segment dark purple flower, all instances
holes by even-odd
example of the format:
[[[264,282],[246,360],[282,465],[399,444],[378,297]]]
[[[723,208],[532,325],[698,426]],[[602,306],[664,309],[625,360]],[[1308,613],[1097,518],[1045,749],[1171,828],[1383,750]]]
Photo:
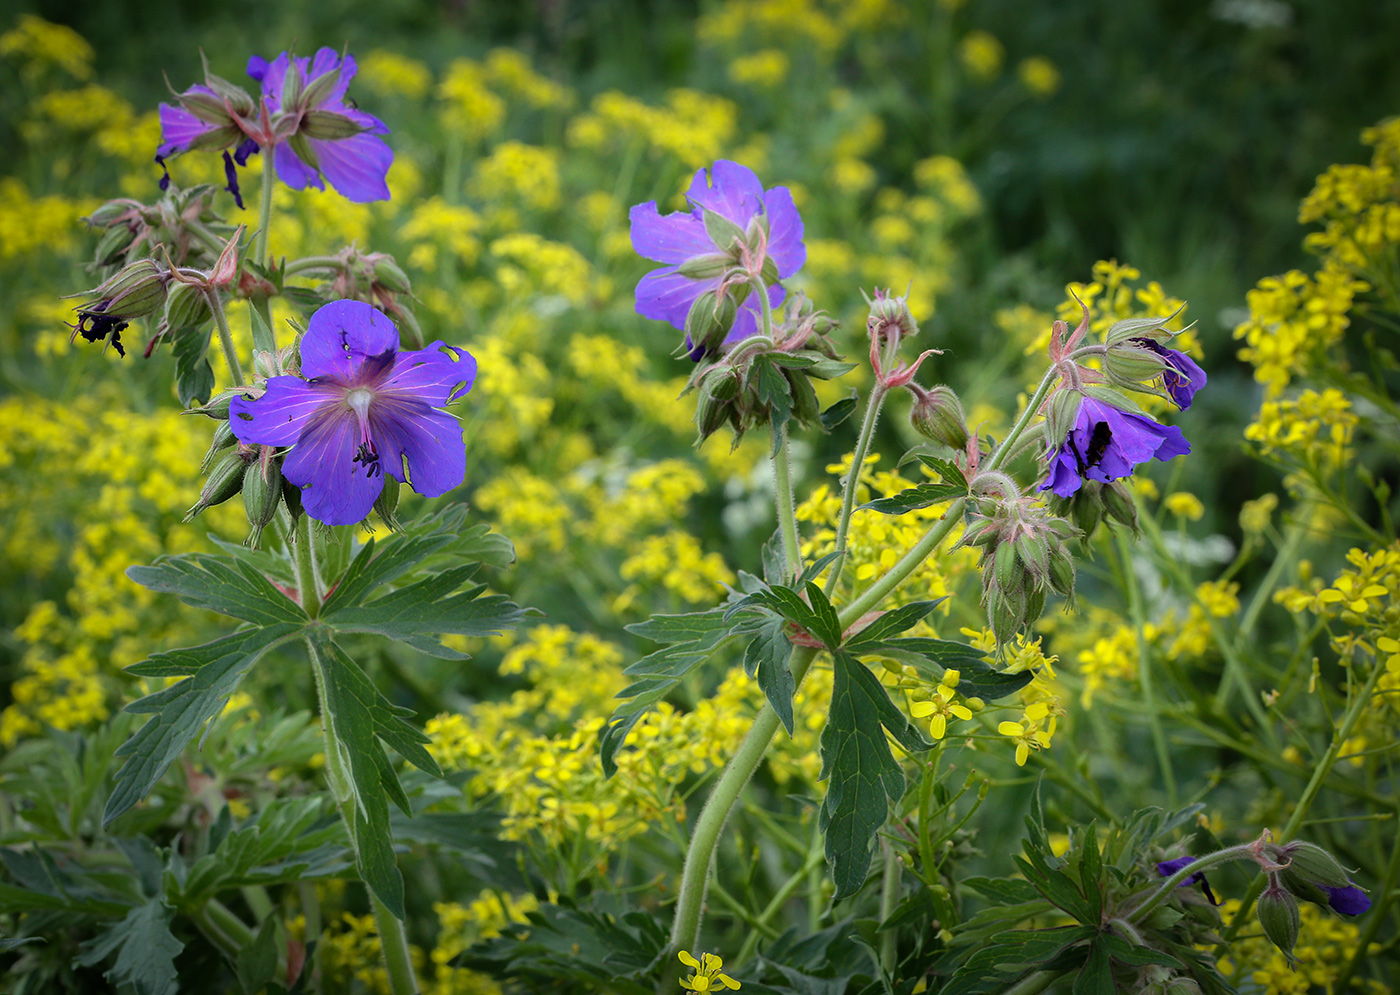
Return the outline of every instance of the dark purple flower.
[[[476,375],[476,361],[467,351],[435,342],[421,351],[399,351],[398,329],[382,312],[363,302],[345,300],[328,303],[315,312],[300,343],[302,375],[269,377],[266,392],[254,400],[236,396],[230,404],[230,425],[241,442],[292,448],[282,467],[285,478],[302,489],[302,505],[309,516],[330,525],[343,525],[365,520],[383,487],[385,472],[427,496],[438,496],[461,484],[465,471],[465,446],[458,420],[440,408],[470,390]]]
[[[1063,499],[1072,496],[1087,479],[1107,483],[1130,475],[1135,467],[1154,458],[1164,460],[1191,452],[1189,445],[1178,428],[1162,425],[1142,414],[1126,411],[1085,394],[1080,403],[1073,426],[1064,439],[1049,451],[1050,471],[1040,490],[1052,490]]]
[[[1159,862],[1156,866],[1158,873],[1164,877],[1169,877],[1193,862],[1195,858],[1190,855],[1170,860]],[[1198,872],[1188,876],[1178,887],[1183,887],[1198,883],[1202,886],[1203,892],[1212,905],[1220,904],[1214,895],[1202,872]]]
[[[1371,902],[1363,890],[1352,885],[1344,887],[1323,887],[1328,896],[1328,903],[1333,910],[1339,913],[1352,916],[1362,914],[1370,908]]]
[[[379,136],[389,132],[383,121],[344,102],[347,86],[358,70],[353,56],[340,57],[332,48],[320,48],[313,59],[293,57],[285,52],[269,62],[255,55],[249,59],[247,74],[262,84],[263,98],[274,116],[281,110],[300,118],[297,133],[303,136],[308,149],[294,150],[289,142],[279,142],[274,151],[278,178],[294,189],[303,189],[309,185],[324,190],[323,175],[344,198],[360,203],[391,198],[385,178],[394,154]],[[318,131],[318,121],[331,121],[327,113],[348,120],[362,131],[344,137],[326,137],[335,130]],[[286,105],[288,74],[293,71],[300,76],[291,107]],[[321,93],[317,81],[338,71],[339,77]],[[315,94],[314,99],[307,100],[307,93]]]
[[[1207,374],[1190,356],[1181,351],[1167,347],[1148,337],[1132,338],[1132,343],[1159,355],[1166,364],[1163,374],[1163,384],[1171,400],[1183,411],[1189,408],[1195,393],[1207,384]]]
[[[754,217],[763,213],[768,225],[765,255],[775,263],[779,279],[786,279],[798,271],[806,260],[802,222],[788,188],[779,186],[765,192],[753,171],[738,163],[719,159],[712,167],[708,178],[704,169],[697,170],[687,194],[692,209],[660,216],[655,200],[634,206],[630,212],[632,246],[641,256],[667,265],[646,275],[636,287],[636,309],[645,317],[665,321],[684,332],[690,307],[706,292],[719,289],[723,275],[701,280],[683,275],[677,269],[687,261],[731,252],[732,246],[716,246],[705,226],[704,209],[713,211],[746,232]],[[725,340],[728,344],[753,334],[759,326],[760,304],[752,293],[745,299]],[[768,287],[771,306],[781,304],[785,291],[777,285]]]

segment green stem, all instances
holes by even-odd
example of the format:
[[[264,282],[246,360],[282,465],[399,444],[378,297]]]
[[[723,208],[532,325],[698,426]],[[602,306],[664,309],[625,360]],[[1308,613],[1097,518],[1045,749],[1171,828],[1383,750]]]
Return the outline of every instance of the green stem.
[[[242,385],[246,383],[229,325],[223,308],[220,294],[211,288],[206,293],[219,335],[220,342],[234,385]]]
[[[228,957],[236,958],[240,951],[250,944],[254,938],[252,930],[234,913],[215,899],[210,899],[190,913],[198,928]]]
[[[672,950],[696,949],[707,882],[721,832],[740,793],[762,760],[780,722],[775,712],[765,703],[745,737],[716,782],[697,820],[686,854],[671,937]],[[798,646],[792,652],[790,663],[795,685],[800,685],[816,656],[816,650]]]
[[[339,271],[344,264],[344,260],[336,256],[311,256],[288,261],[285,274],[289,275],[314,270],[322,270]]]
[[[1281,843],[1292,840],[1306,816],[1340,754],[1343,744],[1348,740],[1368,705],[1380,676],[1387,671],[1384,666],[1373,660],[1371,672],[1363,688],[1350,703],[1341,723],[1338,727],[1326,752],[1315,768],[1311,777],[1280,836]],[[1231,942],[1243,927],[1245,918],[1265,884],[1265,876],[1261,874],[1255,877],[1242,900],[1238,911],[1223,935],[1225,942]]]
[[[801,572],[801,556],[790,476],[789,439],[786,427],[774,427],[776,449],[771,460],[774,472],[777,519],[782,538],[789,575],[794,578]]]
[[[1122,585],[1127,592],[1130,613],[1137,636],[1139,672],[1145,704],[1148,711],[1149,723],[1159,768],[1166,786],[1169,808],[1176,809],[1178,801],[1178,793],[1165,734],[1156,702],[1152,661],[1149,654],[1149,648],[1144,632],[1146,621],[1137,579],[1132,570],[1132,559],[1126,538],[1122,531],[1115,531]]]
[[[1252,632],[1263,609],[1271,597],[1280,575],[1290,566],[1307,530],[1302,522],[1296,520],[1290,523],[1284,541],[1241,619],[1237,635],[1237,645],[1244,645]],[[1220,691],[1223,705],[1227,687],[1223,681]]]
[[[259,227],[254,243],[253,259],[259,266],[266,267],[268,259],[269,228],[272,210],[272,193],[275,182],[275,145],[261,150],[264,161],[260,199]]]
[[[303,609],[313,620],[319,614],[321,599],[314,558],[313,540],[309,517],[303,512],[299,517],[292,534],[289,538],[298,582],[298,596]]]
[[[1035,971],[1011,987],[1004,989],[1003,995],[1038,995],[1068,973],[1064,971]]]
[[[1129,922],[1140,923],[1146,920],[1160,905],[1164,903],[1187,878],[1194,874],[1203,872],[1215,866],[1234,860],[1253,857],[1250,849],[1253,844],[1242,844],[1237,846],[1226,848],[1197,858],[1165,879],[1149,897],[1140,905],[1132,909],[1128,916]]]
[[[1022,434],[1037,415],[1040,407],[1053,386],[1058,375],[1053,366],[1045,374],[1035,393],[1006,437],[981,470],[990,471],[998,469],[1014,451],[1015,445]]]
[[[315,641],[309,637],[305,640],[313,668],[322,723],[327,780],[341,813],[353,850],[359,852],[353,808],[355,804],[351,773],[347,768],[341,742],[336,734],[329,711],[323,661]],[[404,924],[391,914],[371,889],[367,888],[380,939],[381,947],[392,995],[417,995],[418,985],[412,967]]]
[[[897,907],[900,893],[900,878],[901,864],[898,854],[888,840],[882,839],[881,846],[884,862],[879,920],[882,925],[888,922]],[[880,958],[883,974],[892,975],[896,966],[897,948],[897,935],[893,928],[885,926],[881,935]]]
[[[814,848],[809,851],[802,867],[788,878],[758,916],[754,924],[756,928],[750,931],[736,959],[735,964],[743,964],[753,955],[761,936],[760,928],[767,927],[772,919],[782,908],[797,890],[805,883],[807,876],[823,862],[824,856],[822,848]]]
[[[943,515],[917,543],[884,575],[839,614],[843,629],[877,606],[882,600],[922,564],[961,519],[966,505],[966,499],[958,498],[948,508]]]

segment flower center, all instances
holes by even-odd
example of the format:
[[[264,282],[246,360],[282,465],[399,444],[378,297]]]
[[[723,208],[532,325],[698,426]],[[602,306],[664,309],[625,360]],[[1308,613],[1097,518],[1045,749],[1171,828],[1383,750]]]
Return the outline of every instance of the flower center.
[[[368,412],[374,396],[371,390],[364,388],[354,388],[346,393],[345,402],[356,415],[360,429],[360,442],[351,463],[364,465],[366,476],[373,477],[383,473],[382,468],[379,464],[379,456],[370,431]]]

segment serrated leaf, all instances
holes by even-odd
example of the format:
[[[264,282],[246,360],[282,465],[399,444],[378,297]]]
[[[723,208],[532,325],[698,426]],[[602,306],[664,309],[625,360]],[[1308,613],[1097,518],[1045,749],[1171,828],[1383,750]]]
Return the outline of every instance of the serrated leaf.
[[[823,430],[828,433],[849,418],[858,405],[858,392],[853,389],[850,396],[837,401],[820,413],[820,419]]]
[[[788,661],[793,647],[784,634],[784,620],[776,615],[766,618],[745,650],[744,667],[750,677],[755,677],[768,702],[790,737],[794,731],[793,700],[795,683]]]
[[[269,915],[263,921],[254,940],[239,951],[235,960],[236,974],[244,992],[253,995],[264,990],[277,972],[279,947],[278,938],[280,919],[275,915]]]
[[[116,775],[114,788],[105,808],[103,822],[107,825],[143,798],[204,725],[219,712],[251,666],[268,650],[299,632],[302,625],[289,622],[236,633],[203,645],[158,654],[129,670],[142,675],[187,676],[184,680],[127,705],[126,711],[141,714],[154,714],[114,755],[129,758]]]
[[[922,464],[937,472],[945,483],[961,485],[966,491],[967,482],[963,471],[951,460],[920,452],[916,456]]]
[[[644,622],[627,626],[628,631],[667,645],[637,661],[624,670],[627,675],[643,678],[618,693],[617,697],[630,699],[617,707],[599,735],[599,754],[605,777],[611,777],[616,771],[615,756],[632,727],[654,705],[668,694],[673,686],[709,655],[732,632],[725,622],[725,610],[716,609],[708,612],[674,616],[656,616]]]
[[[776,613],[817,639],[829,648],[834,648],[840,644],[841,630],[838,616],[823,592],[810,580],[805,586],[811,604],[793,589],[780,585],[773,585],[766,589],[747,596],[731,605],[726,609],[726,618],[731,618],[751,608],[759,607]]]
[[[330,723],[343,752],[342,758],[350,780],[351,803],[343,806],[351,828],[351,839],[360,876],[393,915],[401,920],[405,917],[403,879],[396,865],[388,806],[391,799],[408,815],[412,809],[379,740],[390,744],[414,765],[436,776],[441,776],[436,764],[422,746],[429,739],[406,722],[360,669],[332,639],[329,630],[319,626],[312,631],[313,663],[318,667],[324,689],[326,713],[322,720]]]
[[[1071,995],[1116,995],[1118,989],[1113,980],[1111,960],[1104,946],[1096,942],[1090,946],[1088,957],[1084,965],[1076,976],[1071,989]]]
[[[402,642],[442,659],[464,659],[467,655],[442,645],[436,637],[445,633],[470,636],[491,636],[513,627],[527,615],[525,611],[502,595],[482,596],[486,585],[475,585],[465,590],[457,590],[478,568],[473,564],[447,570],[362,604],[347,604],[321,615],[321,620],[340,632],[365,632],[377,634]]]
[[[174,334],[173,352],[176,366],[175,375],[177,394],[182,408],[187,408],[194,404],[206,404],[213,391],[216,379],[206,356],[212,333],[212,326],[206,324],[203,328],[182,328]]]
[[[978,946],[954,973],[945,986],[939,989],[940,995],[975,995],[1004,991],[1017,977],[1048,962],[1095,935],[1095,931],[1087,925],[1036,930],[1009,930],[999,935],[995,941]]]
[[[114,925],[83,946],[76,962],[86,966],[96,966],[115,953],[117,959],[103,974],[118,990],[131,991],[138,995],[177,995],[179,988],[174,959],[185,947],[171,932],[169,926],[171,911],[159,898],[145,904],[133,908],[122,921]]]
[[[299,852],[316,849],[326,842],[326,832],[312,833],[312,828],[322,821],[322,802],[319,796],[273,800],[254,817],[226,834],[217,847],[194,862],[187,874],[181,893],[183,901],[196,904],[227,888],[257,883],[269,875],[255,873],[258,868],[274,865]]]
[[[251,327],[255,351],[275,355],[277,351],[276,339],[262,311],[258,305],[259,301],[254,301],[248,310],[251,316]],[[277,283],[277,272],[265,268],[261,274]],[[260,298],[262,305],[266,307],[265,298]],[[250,261],[245,261],[245,266],[251,266]]]
[[[406,537],[384,543],[377,557],[374,553],[379,546],[372,537],[358,551],[324,603],[321,613],[329,614],[344,608],[361,605],[379,586],[390,583],[448,545],[452,540],[451,536],[439,534]]]
[[[886,515],[896,516],[965,495],[967,491],[965,484],[941,482],[927,482],[917,484],[894,495],[874,500],[861,505],[859,509],[870,509]]]
[[[845,651],[834,652],[834,682],[827,724],[821,735],[822,769],[818,779],[830,781],[818,820],[825,835],[825,852],[836,886],[834,899],[839,900],[857,892],[865,881],[877,832],[888,817],[890,806],[902,799],[906,780],[885,739],[885,728],[911,753],[932,747],[893,704],[882,685],[866,667]]]
[[[895,609],[885,612],[860,631],[847,640],[844,647],[849,653],[860,654],[865,646],[878,643],[894,637],[917,624],[945,599],[939,599],[913,602]]]
[[[1100,935],[1098,942],[1115,961],[1131,966],[1158,965],[1179,968],[1184,966],[1179,959],[1169,954],[1146,946],[1133,944],[1123,937],[1111,932],[1105,932]]]
[[[990,878],[978,876],[967,878],[960,882],[961,886],[968,887],[1001,905],[1007,905],[1031,902],[1039,900],[1039,894],[1027,881],[1010,878]]]
[[[772,440],[770,458],[777,456],[782,442],[784,430],[790,418],[793,404],[791,389],[786,377],[774,364],[769,356],[758,356],[751,365],[749,375],[751,381],[756,380],[758,402],[769,411]]]
[[[1083,831],[1080,838],[1080,881],[1081,887],[1089,903],[1089,917],[1086,921],[1092,923],[1100,920],[1103,905],[1102,882],[1102,865],[1097,836],[1096,822],[1092,821]]]
[[[154,591],[174,594],[187,604],[211,610],[260,625],[271,625],[284,622],[304,623],[309,618],[301,607],[280,591],[265,577],[246,562],[218,554],[186,554],[160,558],[148,566],[132,566],[125,572],[132,580]]]
[[[988,700],[996,700],[1018,691],[1032,681],[1035,673],[1028,671],[1009,673],[996,670],[984,661],[982,651],[959,642],[919,637],[902,637],[862,642],[859,651],[862,656],[876,655],[893,659],[911,666],[936,684],[947,669],[957,669],[960,673],[958,691],[967,697],[978,697]],[[864,636],[864,631],[855,638]]]
[[[813,632],[832,650],[841,644],[843,630],[837,613],[821,588],[811,581],[807,581],[805,587],[808,602],[815,620]]]

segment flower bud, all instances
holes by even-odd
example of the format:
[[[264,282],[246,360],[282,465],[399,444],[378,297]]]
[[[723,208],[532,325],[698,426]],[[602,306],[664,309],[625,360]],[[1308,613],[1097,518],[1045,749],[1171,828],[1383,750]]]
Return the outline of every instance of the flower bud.
[[[1294,841],[1280,847],[1281,855],[1288,859],[1288,871],[1324,887],[1348,887],[1351,883],[1348,874],[1336,859],[1326,850],[1314,844],[1302,841]]]
[[[698,352],[699,356],[712,355],[717,352],[732,329],[737,315],[737,302],[732,294],[726,294],[718,300],[714,291],[707,291],[694,301],[686,318],[685,329],[692,346],[692,353]]]
[[[311,139],[336,141],[349,138],[367,131],[368,127],[357,122],[346,115],[324,110],[310,110],[303,117],[300,133]],[[324,75],[317,82],[326,78]]]
[[[1122,343],[1135,338],[1151,337],[1160,341],[1167,341],[1174,335],[1163,326],[1177,316],[1180,310],[1171,315],[1123,319],[1113,324],[1105,334],[1105,344],[1111,350]]]
[[[125,318],[140,317],[154,312],[164,303],[170,274],[151,259],[142,259],[129,264],[90,293],[106,303],[104,314]]]
[[[965,416],[959,397],[953,390],[945,385],[937,385],[929,389],[922,388],[911,381],[907,386],[916,396],[910,414],[911,424],[921,435],[956,450],[963,450],[969,438]]]
[[[1119,480],[1102,485],[1101,495],[1105,516],[1127,526],[1135,535],[1139,530],[1136,504]]]
[[[200,473],[207,473],[210,466],[214,461],[220,451],[236,441],[231,425],[226,420],[216,426],[210,447],[200,465]]]
[[[393,258],[386,255],[375,260],[373,270],[374,282],[395,293],[411,293],[411,284],[409,279]]]
[[[177,282],[170,290],[166,298],[164,320],[166,327],[172,330],[201,326],[213,316],[207,293],[203,287],[192,283]]]
[[[1270,884],[1258,900],[1257,910],[1260,923],[1267,938],[1292,961],[1292,951],[1300,932],[1300,915],[1296,899],[1279,885],[1271,876]]]
[[[402,528],[396,513],[400,498],[401,488],[400,481],[388,474],[384,474],[384,487],[373,505],[373,510],[392,532],[401,532]]]
[[[94,254],[94,263],[100,267],[116,264],[136,237],[135,231],[124,225],[116,225],[109,228],[100,240]]]
[[[1157,379],[1164,371],[1166,363],[1158,353],[1135,344],[1135,340],[1129,339],[1107,348],[1103,366],[1113,383],[1132,389],[1139,389],[1141,384]]]
[[[247,517],[252,530],[243,545],[255,547],[259,544],[262,532],[274,518],[282,499],[283,479],[279,461],[270,457],[270,449],[263,447],[261,457],[248,464],[244,475],[242,492]]]
[[[709,280],[717,278],[724,274],[733,264],[732,258],[726,254],[716,253],[709,253],[690,257],[678,266],[677,271],[680,275],[697,280]]]
[[[870,311],[868,321],[868,332],[873,336],[886,337],[892,334],[898,334],[901,338],[919,333],[918,325],[909,309],[906,296],[893,296],[889,291],[876,288],[875,297],[870,303]]]
[[[236,451],[225,455],[216,462],[207,479],[197,502],[186,514],[183,521],[187,523],[207,508],[223,503],[241,491],[247,467],[254,457],[253,450],[240,446]]]

